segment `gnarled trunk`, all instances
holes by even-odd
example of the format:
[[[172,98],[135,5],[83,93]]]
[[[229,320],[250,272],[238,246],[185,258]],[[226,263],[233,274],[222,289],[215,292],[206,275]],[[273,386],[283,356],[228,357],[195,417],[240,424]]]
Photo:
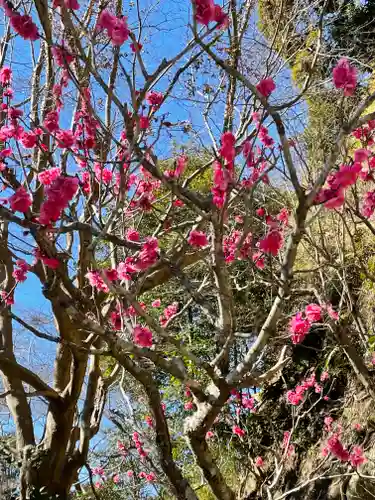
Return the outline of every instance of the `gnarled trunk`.
[[[33,494],[37,494],[48,499],[57,498],[60,500],[67,500],[72,486],[78,477],[79,464],[75,461],[73,457],[66,455],[60,476],[56,476],[54,465],[56,462],[54,454],[51,450],[44,450],[37,447],[25,447],[23,456],[20,481],[21,485],[21,500],[31,499]]]

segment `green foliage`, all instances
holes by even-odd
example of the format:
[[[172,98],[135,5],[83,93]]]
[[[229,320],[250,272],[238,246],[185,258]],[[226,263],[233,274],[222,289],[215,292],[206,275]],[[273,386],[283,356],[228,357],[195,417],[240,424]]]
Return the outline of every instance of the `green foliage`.
[[[314,55],[314,49],[318,41],[319,33],[317,29],[313,29],[307,34],[305,42],[304,47],[299,50],[295,56],[294,60],[291,66],[291,72],[293,80],[299,85],[303,83],[307,75],[310,74],[312,79],[317,76],[321,77],[319,69],[315,67],[313,73],[311,74],[312,70],[312,66]]]
[[[375,41],[375,26],[374,22],[375,14],[375,0],[368,0],[361,2],[354,0],[350,1],[340,2],[340,8],[334,11],[334,18],[331,24],[331,34],[335,46],[340,48],[345,53],[367,64],[373,65],[375,51],[374,47]]]

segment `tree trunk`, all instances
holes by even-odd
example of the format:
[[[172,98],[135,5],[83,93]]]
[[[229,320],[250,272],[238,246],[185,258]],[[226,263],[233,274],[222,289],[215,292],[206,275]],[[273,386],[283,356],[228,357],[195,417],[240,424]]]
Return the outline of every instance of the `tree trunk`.
[[[21,482],[21,500],[28,500],[34,497],[32,495],[40,495],[35,498],[45,498],[51,500],[55,498],[61,500],[68,500],[70,491],[73,484],[76,481],[78,473],[78,463],[76,468],[68,467],[68,463],[72,460],[72,457],[66,457],[65,466],[61,474],[57,478],[55,473],[53,456],[49,450],[43,450],[32,447],[28,447],[24,449],[24,454],[22,462],[20,482]]]
[[[222,500],[235,500],[236,497],[234,492],[229,487],[223,477],[219,469],[216,465],[209,450],[204,436],[196,436],[192,433],[188,435],[190,445],[194,452],[199,465],[203,471],[205,477],[213,492],[217,499]]]

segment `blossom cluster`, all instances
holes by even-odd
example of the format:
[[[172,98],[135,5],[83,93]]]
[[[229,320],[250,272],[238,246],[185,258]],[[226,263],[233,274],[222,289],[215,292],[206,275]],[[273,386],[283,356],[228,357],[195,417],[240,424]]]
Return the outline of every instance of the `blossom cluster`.
[[[218,27],[224,27],[228,25],[228,17],[223,11],[219,4],[214,4],[213,0],[194,0],[195,12],[195,18],[197,22],[206,26],[211,22],[217,23]]]
[[[322,384],[317,382],[315,373],[314,373],[304,380],[293,389],[287,392],[287,399],[289,403],[295,406],[300,404],[304,400],[305,394],[310,388],[314,388],[315,392],[322,395],[323,389]],[[327,380],[328,374],[327,372],[323,372],[320,378],[320,382],[323,382]]]
[[[322,321],[322,311],[325,310],[329,316],[334,320],[338,320],[338,314],[333,309],[331,304],[326,304],[322,306],[313,303],[306,306],[304,312],[299,312],[294,316],[292,318],[289,323],[289,330],[293,344],[297,344],[302,342],[308,333],[313,323]]]
[[[112,14],[109,10],[105,9],[101,13],[99,17],[97,25],[97,29],[106,30],[108,37],[110,38],[113,45],[118,46],[122,45],[129,37],[129,30],[127,24],[127,20],[125,16],[118,17]]]
[[[328,439],[326,445],[322,451],[323,456],[326,456],[330,453],[337,458],[342,462],[348,462],[355,468],[360,466],[367,461],[366,457],[364,456],[362,446],[354,445],[351,450],[348,449],[342,444],[340,432],[336,432],[331,435]]]

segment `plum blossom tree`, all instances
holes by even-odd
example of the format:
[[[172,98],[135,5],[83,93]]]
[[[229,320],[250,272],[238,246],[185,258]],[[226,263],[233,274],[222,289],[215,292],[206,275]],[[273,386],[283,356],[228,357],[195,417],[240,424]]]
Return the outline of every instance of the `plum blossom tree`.
[[[185,391],[181,429],[188,450],[215,498],[233,500],[244,486],[229,482],[214,453],[214,428],[224,422],[239,449],[247,443],[246,415],[262,415],[262,403],[252,394],[280,380],[283,369],[295,370],[296,383],[282,394],[293,424],[270,444],[275,467],[266,466],[262,452],[250,457],[258,498],[283,499],[320,480],[352,476],[367,462],[362,443],[353,441],[338,422],[316,437],[315,446],[325,441],[324,453],[314,469],[291,485],[284,481],[285,471],[299,462],[298,433],[313,410],[329,401],[331,375],[317,367],[300,377],[292,357],[319,327],[326,341],[321,356],[328,366],[337,351],[346,355],[350,368],[368,397],[375,398],[372,378],[366,360],[372,348],[348,278],[348,269],[374,283],[365,255],[358,256],[358,227],[370,237],[375,233],[371,218],[375,209],[373,183],[375,114],[367,110],[375,100],[374,91],[361,96],[360,103],[334,132],[336,139],[319,171],[309,169],[293,116],[309,93],[312,73],[321,53],[317,43],[311,69],[300,89],[295,90],[280,69],[280,57],[271,44],[264,55],[264,40],[255,37],[254,2],[229,2],[228,8],[207,0],[179,3],[178,21],[171,21],[158,3],[150,10],[140,1],[125,10],[121,1],[38,0],[17,4],[2,0],[4,27],[0,50],[0,178],[3,194],[0,207],[1,246],[0,368],[5,400],[14,423],[16,448],[13,452],[20,464],[19,497],[26,500],[36,494],[66,499],[88,463],[90,448],[101,427],[110,388],[127,376],[134,380],[149,408],[148,421],[159,471],[176,499],[199,499],[199,488],[192,484],[174,453],[173,412],[165,409],[160,379],[176,380]],[[13,329],[18,325],[54,348],[54,367],[47,376],[20,361]],[[45,333],[19,315],[20,292],[28,286],[29,294],[40,294],[54,316],[55,333]],[[344,57],[338,60],[329,83],[339,103],[354,96],[362,73]],[[17,81],[17,62],[25,60],[25,48],[31,49],[27,90]],[[141,435],[134,428],[132,442],[140,461],[146,464],[148,453]],[[42,434],[36,429],[33,399],[45,402]],[[163,30],[154,29],[159,24],[178,32],[172,46],[163,51]],[[246,51],[249,35],[254,37],[260,52],[251,68]],[[262,306],[246,300],[255,286],[262,286]],[[144,467],[140,479],[152,482],[158,480],[153,469]],[[336,275],[339,300],[328,286]],[[205,158],[193,170],[195,157]],[[329,231],[322,226],[333,218]],[[113,484],[123,480],[114,473]],[[106,476],[99,467],[93,474]]]

